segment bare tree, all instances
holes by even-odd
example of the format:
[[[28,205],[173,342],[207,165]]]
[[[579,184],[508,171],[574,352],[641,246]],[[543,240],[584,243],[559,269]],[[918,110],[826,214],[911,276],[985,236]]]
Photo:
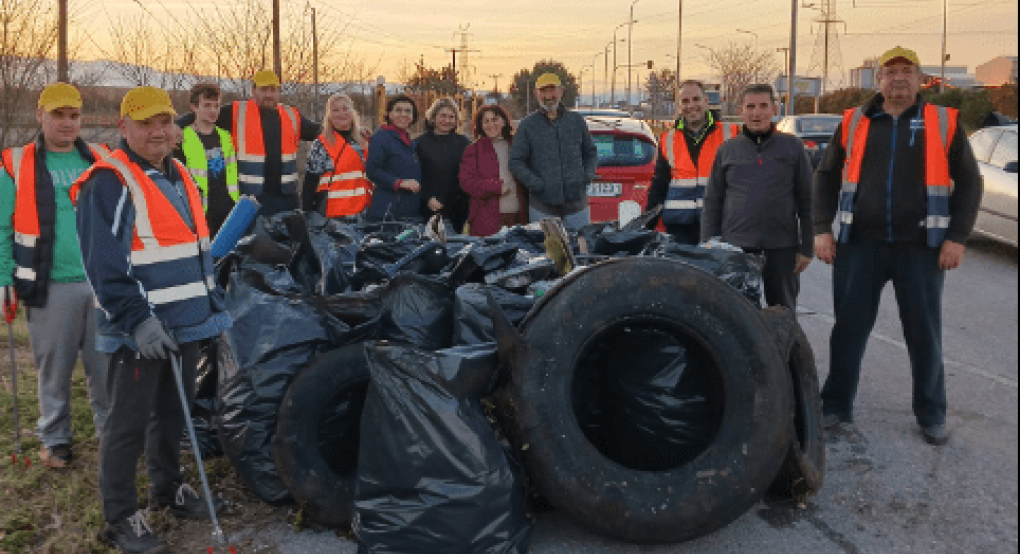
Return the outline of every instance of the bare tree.
[[[0,84],[0,147],[5,148],[26,142],[37,132],[34,117],[35,98],[56,68],[48,60],[53,51],[57,36],[55,3],[44,3],[31,0],[0,0]]]
[[[779,73],[780,69],[774,52],[756,49],[752,44],[731,43],[721,49],[711,49],[708,58],[708,64],[720,75],[725,113],[731,114],[736,112],[741,92],[749,85],[759,83],[771,83]]]

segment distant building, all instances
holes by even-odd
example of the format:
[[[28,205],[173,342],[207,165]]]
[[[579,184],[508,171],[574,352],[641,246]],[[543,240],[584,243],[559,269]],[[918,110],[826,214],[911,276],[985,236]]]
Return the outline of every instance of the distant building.
[[[975,74],[977,79],[987,86],[1000,86],[1006,84],[1017,84],[1018,74],[1018,56],[999,56],[987,62],[976,67]]]
[[[878,59],[866,60],[863,65],[850,70],[850,86],[854,88],[869,89],[877,89],[879,80],[878,67]]]

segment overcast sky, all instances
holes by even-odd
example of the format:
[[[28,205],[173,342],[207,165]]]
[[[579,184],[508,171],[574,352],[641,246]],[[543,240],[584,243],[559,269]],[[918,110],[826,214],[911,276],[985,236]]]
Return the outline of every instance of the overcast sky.
[[[281,0],[285,13],[302,12],[308,4],[317,8],[320,28],[351,23],[348,28],[354,48],[392,82],[402,61],[413,62],[422,56],[430,67],[449,63],[451,54],[444,49],[461,46],[460,28],[466,27],[468,34],[469,58],[478,85],[490,89],[497,74],[502,90],[512,74],[542,58],[560,59],[575,73],[594,63],[597,90],[605,89],[603,48],[613,41],[613,30],[619,26],[616,39],[626,39],[631,0],[461,0],[456,2],[411,0]],[[940,63],[943,0],[835,0],[836,15],[847,24],[831,27],[840,33],[841,63],[849,80],[849,69],[895,45],[914,47],[925,65]],[[789,45],[791,1],[787,0],[684,0],[682,76],[711,79],[711,70],[705,62],[706,48],[721,48],[732,42],[750,42],[770,51]],[[952,64],[973,67],[999,55],[1017,55],[1017,29],[1018,1],[1014,0],[949,0],[948,48]],[[111,17],[139,14],[162,20],[154,25],[189,25],[208,4],[228,4],[230,0],[140,0],[145,10],[134,0],[70,0],[76,21],[88,21],[92,39],[101,46]],[[633,63],[653,61],[656,67],[675,66],[676,41],[678,0],[637,0],[634,4]],[[820,25],[811,23],[821,15],[817,9],[801,8],[798,26],[798,72],[803,75],[809,71]],[[616,57],[617,65],[627,64],[627,42],[619,42]],[[627,77],[623,67],[616,76],[618,96]],[[85,42],[82,47],[89,56],[98,57],[96,46]],[[590,90],[591,69],[584,71],[584,91]],[[646,77],[646,68],[635,71],[635,79]],[[784,54],[776,52],[777,61],[782,67]],[[805,3],[820,3],[824,0],[799,0]],[[263,0],[268,11],[272,0]]]

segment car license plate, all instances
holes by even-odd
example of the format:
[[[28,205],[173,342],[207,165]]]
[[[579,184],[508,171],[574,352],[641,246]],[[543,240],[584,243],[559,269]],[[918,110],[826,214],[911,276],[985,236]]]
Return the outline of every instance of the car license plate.
[[[609,197],[622,195],[622,183],[606,182],[593,182],[588,185],[588,196],[593,197]]]

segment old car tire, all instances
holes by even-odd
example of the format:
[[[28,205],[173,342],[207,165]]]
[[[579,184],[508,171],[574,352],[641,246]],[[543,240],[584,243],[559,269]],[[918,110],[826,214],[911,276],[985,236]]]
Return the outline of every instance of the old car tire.
[[[363,343],[354,343],[324,354],[313,361],[296,375],[280,406],[274,443],[274,461],[279,476],[296,501],[306,506],[313,520],[328,526],[345,526],[351,524],[353,493],[356,479],[361,416],[370,379]]]
[[[760,310],[723,282],[700,270],[669,259],[629,258],[612,260],[572,273],[543,297],[521,325],[529,350],[513,370],[510,386],[522,457],[539,492],[581,524],[610,537],[634,543],[673,543],[705,535],[733,521],[760,499],[775,476],[788,448],[792,402],[790,380]],[[653,471],[631,469],[609,458],[585,437],[572,404],[574,376],[586,370],[578,363],[588,344],[606,329],[645,322],[658,326],[683,339],[689,348],[702,351],[717,376],[721,418],[708,447],[680,466]]]
[[[814,357],[808,338],[789,310],[781,307],[769,307],[764,310],[765,317],[773,331],[791,377],[794,395],[794,406],[793,429],[786,458],[775,480],[766,492],[771,500],[795,500],[802,502],[814,494],[821,488],[824,479],[826,450],[818,375]]]

